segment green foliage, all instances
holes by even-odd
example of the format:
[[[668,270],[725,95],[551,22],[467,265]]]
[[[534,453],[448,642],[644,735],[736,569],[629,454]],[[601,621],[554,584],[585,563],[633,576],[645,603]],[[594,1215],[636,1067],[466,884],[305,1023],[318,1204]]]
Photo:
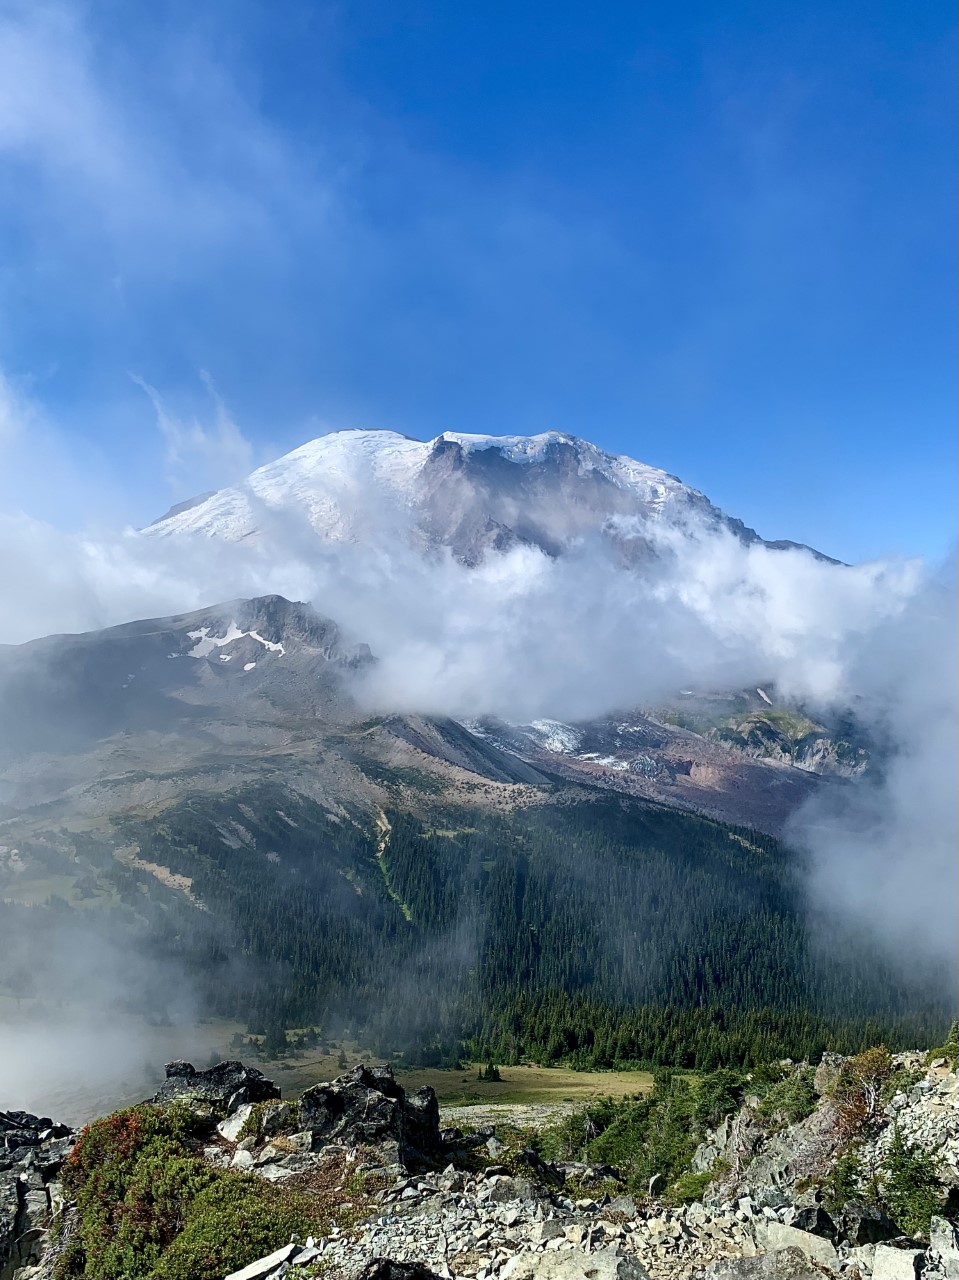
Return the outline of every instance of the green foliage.
[[[719,1069],[702,1078],[696,1091],[695,1120],[700,1130],[715,1126],[727,1115],[738,1108],[741,1099],[743,1079],[742,1073],[726,1069]]]
[[[195,1198],[181,1232],[168,1247],[152,1273],[156,1280],[217,1280],[225,1274],[241,1268],[282,1246],[295,1234],[303,1238],[318,1227],[315,1205],[307,1194],[282,1190],[248,1174],[233,1174],[218,1178]]]
[[[861,1193],[862,1176],[861,1161],[858,1149],[855,1145],[850,1145],[839,1157],[830,1173],[825,1186],[825,1200],[827,1208],[831,1211],[837,1211],[850,1201],[858,1198]]]
[[[888,1153],[883,1163],[880,1180],[882,1198],[890,1215],[904,1231],[915,1237],[928,1238],[931,1215],[940,1212],[944,1190],[938,1178],[935,1163],[930,1155],[905,1140],[900,1129],[896,1125]]]
[[[115,1276],[148,1276],[165,1248],[181,1228],[192,1199],[217,1175],[191,1152],[189,1142],[198,1122],[185,1107],[175,1106],[166,1110],[142,1105],[100,1119],[84,1130],[63,1167],[64,1190],[75,1196],[79,1214],[78,1245],[63,1259],[61,1274],[90,1276],[96,1280],[109,1280]]]
[[[690,1173],[689,1161],[706,1128],[737,1105],[739,1076],[723,1069],[695,1081],[667,1070],[657,1073],[652,1094],[616,1102],[607,1098],[564,1120],[544,1135],[544,1152],[554,1158],[577,1158],[608,1163],[622,1172],[634,1197],[645,1198],[649,1193],[650,1181],[655,1178],[654,1196],[680,1201],[700,1198],[712,1175]]]
[[[702,1199],[713,1177],[713,1171],[705,1171],[700,1173],[688,1172],[680,1175],[673,1183],[670,1188],[670,1198],[679,1203],[691,1203]]]
[[[485,1068],[481,1067],[478,1072],[478,1080],[486,1082],[493,1082],[497,1083],[502,1082],[502,1076],[497,1066],[490,1060]]]
[[[187,1108],[176,1104],[166,1109],[143,1104],[98,1120],[84,1130],[63,1168],[63,1189],[77,1200],[78,1228],[58,1264],[58,1280],[84,1277],[90,1280],[210,1280],[243,1266],[289,1240],[289,1233],[317,1226],[308,1198],[287,1194],[253,1177],[211,1167],[197,1153],[200,1122]]]
[[[796,1123],[806,1118],[815,1109],[817,1098],[814,1086],[814,1070],[807,1066],[803,1066],[795,1070],[791,1070],[779,1081],[771,1085],[761,1099],[757,1112],[762,1118],[783,1125]]]

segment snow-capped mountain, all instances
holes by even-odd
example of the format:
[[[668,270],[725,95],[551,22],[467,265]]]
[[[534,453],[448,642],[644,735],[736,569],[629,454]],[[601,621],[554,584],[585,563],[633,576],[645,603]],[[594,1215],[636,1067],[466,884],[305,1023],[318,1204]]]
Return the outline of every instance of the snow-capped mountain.
[[[652,522],[687,527],[696,522],[727,529],[744,542],[760,541],[758,533],[720,511],[702,494],[667,473],[624,456],[608,454],[585,440],[554,431],[530,437],[445,434],[425,443],[388,431],[348,430],[321,437],[254,471],[243,483],[179,504],[144,532],[153,537],[197,534],[237,541],[256,538],[280,522],[305,524],[326,542],[363,542],[399,536],[423,548],[446,546],[464,563],[476,563],[487,552],[527,543],[554,555],[585,534],[601,534],[611,539],[633,559],[645,553],[644,528]],[[767,545],[782,547],[796,545],[778,541]]]

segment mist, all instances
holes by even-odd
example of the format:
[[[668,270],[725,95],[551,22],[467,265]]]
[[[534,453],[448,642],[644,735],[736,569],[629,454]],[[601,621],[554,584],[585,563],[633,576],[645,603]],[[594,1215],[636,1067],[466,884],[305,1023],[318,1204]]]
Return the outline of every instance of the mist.
[[[522,723],[538,717],[575,720],[666,701],[678,691],[768,687],[812,710],[850,711],[877,745],[874,767],[857,782],[828,788],[792,816],[787,838],[807,860],[809,909],[827,939],[834,928],[866,929],[903,967],[921,963],[944,992],[952,990],[956,960],[957,720],[955,562],[934,570],[914,559],[838,566],[808,552],[744,544],[727,530],[696,522],[679,528],[655,521],[619,523],[614,534],[642,538],[652,551],[637,568],[626,568],[608,529],[582,535],[558,558],[522,545],[466,568],[445,550],[423,553],[403,512],[378,504],[373,478],[359,474],[350,480],[363,540],[323,543],[302,515],[261,509],[259,537],[238,543],[95,528],[74,535],[24,515],[0,517],[0,642],[13,643],[55,632],[86,630],[272,592],[309,601],[354,640],[368,643],[377,659],[353,692],[365,710],[470,717],[492,715]],[[101,1072],[101,1026],[124,1048],[109,1052],[132,1072],[155,1052],[156,1035],[148,1027],[115,1033],[119,975],[134,986],[145,965],[132,941],[123,957],[96,944],[77,950],[87,982],[84,1019],[69,1023],[69,1052],[79,1071]],[[17,1031],[19,1051],[8,1059],[5,1096],[21,1098],[48,1046],[49,1009]],[[190,976],[169,974],[184,1000],[177,1017],[180,1037],[193,1041],[197,1025]],[[77,972],[74,959],[56,950],[48,969]],[[76,991],[59,996],[66,1009],[76,1005]]]

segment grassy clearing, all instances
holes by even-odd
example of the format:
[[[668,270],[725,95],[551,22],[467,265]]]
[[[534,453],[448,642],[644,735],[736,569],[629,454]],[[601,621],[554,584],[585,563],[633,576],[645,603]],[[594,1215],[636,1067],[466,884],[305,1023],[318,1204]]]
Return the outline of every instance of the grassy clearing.
[[[427,1085],[435,1090],[441,1106],[450,1107],[498,1104],[502,1105],[572,1103],[582,1106],[600,1097],[620,1098],[652,1089],[652,1075],[647,1072],[579,1072],[560,1067],[542,1067],[527,1065],[500,1068],[502,1083],[485,1082],[478,1079],[479,1062],[458,1071],[441,1069],[397,1070],[397,1078],[409,1091]],[[339,1051],[324,1054],[317,1050],[305,1050],[302,1057],[259,1063],[261,1069],[275,1080],[285,1097],[296,1096],[315,1083],[331,1079],[360,1062],[375,1064],[381,1060],[377,1055],[350,1047],[344,1050],[349,1067],[340,1066]],[[247,1053],[246,1060],[253,1062],[253,1056]]]
[[[580,1072],[561,1067],[542,1067],[531,1065],[499,1068],[503,1081],[495,1083],[477,1080],[480,1064],[476,1063],[464,1071],[423,1070],[400,1074],[400,1079],[408,1090],[428,1085],[435,1090],[441,1105],[464,1106],[481,1104],[555,1103],[570,1102],[582,1105],[600,1097],[620,1098],[652,1089],[653,1078],[649,1072]]]

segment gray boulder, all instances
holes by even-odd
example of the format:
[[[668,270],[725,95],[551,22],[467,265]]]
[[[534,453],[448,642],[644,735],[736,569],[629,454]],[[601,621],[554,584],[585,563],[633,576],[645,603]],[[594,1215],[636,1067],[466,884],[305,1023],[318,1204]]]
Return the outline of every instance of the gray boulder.
[[[959,1232],[954,1224],[942,1217],[934,1216],[931,1221],[930,1232],[930,1243],[928,1254],[930,1269],[936,1276],[942,1276],[947,1280],[959,1280]]]
[[[921,1271],[923,1259],[923,1251],[916,1248],[900,1248],[885,1244],[876,1245],[873,1264],[873,1280],[917,1280]]]
[[[841,1236],[854,1246],[879,1243],[896,1237],[899,1233],[897,1227],[886,1215],[876,1208],[857,1201],[852,1201],[844,1205],[838,1216],[838,1227]]]
[[[774,1219],[760,1218],[756,1220],[754,1229],[756,1242],[761,1249],[771,1252],[775,1252],[786,1249],[797,1249],[810,1261],[834,1270],[838,1270],[839,1259],[836,1249],[828,1239],[784,1224]]]
[[[441,1152],[438,1104],[433,1090],[425,1087],[410,1095],[397,1083],[389,1066],[371,1068],[361,1065],[331,1082],[319,1084],[305,1091],[298,1104],[297,1127],[312,1132],[313,1151],[333,1143],[350,1147],[367,1146],[383,1150],[404,1164],[433,1157]]]

